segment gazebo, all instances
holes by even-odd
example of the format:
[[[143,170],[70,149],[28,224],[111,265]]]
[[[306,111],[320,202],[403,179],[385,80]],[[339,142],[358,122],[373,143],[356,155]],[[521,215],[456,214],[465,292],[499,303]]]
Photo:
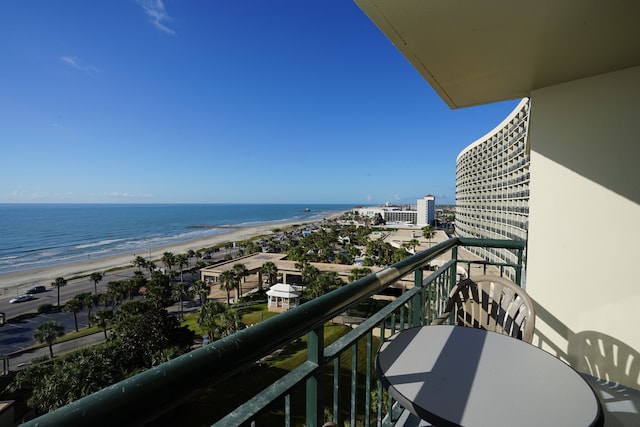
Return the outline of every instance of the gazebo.
[[[285,311],[291,308],[293,308],[299,305],[301,292],[297,291],[293,286],[288,284],[279,283],[272,286],[266,293],[268,297],[268,311]]]

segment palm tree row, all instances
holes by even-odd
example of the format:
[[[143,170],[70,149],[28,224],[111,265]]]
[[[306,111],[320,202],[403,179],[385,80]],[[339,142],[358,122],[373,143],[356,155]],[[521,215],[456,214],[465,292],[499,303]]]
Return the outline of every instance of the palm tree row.
[[[91,312],[92,308],[99,306],[103,299],[103,294],[94,294],[88,293],[81,293],[66,301],[63,307],[64,311],[73,313],[76,332],[79,332],[77,314],[86,308],[87,310],[87,321],[88,327],[91,327]]]
[[[180,325],[177,319],[162,308],[157,307],[153,302],[135,300],[123,304],[118,310],[104,309],[96,311],[93,321],[102,328],[108,341],[95,347],[83,349],[55,359],[51,364],[33,364],[17,372],[9,387],[13,391],[20,391],[28,396],[28,405],[39,415],[99,390],[134,374],[182,354],[189,350],[195,336],[194,332]],[[55,321],[41,323],[34,331],[34,338],[48,345],[50,358],[53,359],[53,343],[65,333],[63,327]],[[112,333],[107,336],[106,332],[110,325]],[[89,297],[81,296],[78,300]]]
[[[77,315],[87,308],[87,323],[89,327],[96,322],[105,329],[110,315],[106,311],[114,311],[124,300],[132,301],[140,292],[142,288],[147,287],[145,298],[159,307],[165,307],[179,300],[181,307],[180,313],[182,318],[184,313],[183,302],[185,297],[192,297],[198,293],[202,304],[209,292],[209,287],[200,281],[196,281],[190,286],[180,282],[172,286],[168,277],[160,272],[153,271],[150,280],[146,278],[139,268],[130,279],[112,280],[107,284],[105,292],[97,293],[97,284],[104,276],[100,273],[93,273],[91,277],[95,285],[95,293],[85,292],[77,294],[66,302],[61,308],[65,311],[73,314],[76,333],[79,329]],[[59,289],[67,284],[67,280],[59,276],[52,285],[58,287],[58,302],[59,300]],[[103,305],[92,317],[92,309]],[[145,264],[138,263],[141,269]]]

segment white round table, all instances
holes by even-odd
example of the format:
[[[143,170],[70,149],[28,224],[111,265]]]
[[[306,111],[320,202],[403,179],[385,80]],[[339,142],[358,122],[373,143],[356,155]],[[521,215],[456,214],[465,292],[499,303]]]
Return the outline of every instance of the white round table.
[[[532,427],[561,426],[565,427],[602,425],[602,411],[594,392],[583,378],[568,365],[546,352],[525,342],[500,334],[473,328],[442,325],[408,329],[391,336],[381,347],[376,358],[376,369],[380,379],[391,395],[404,407],[419,417],[437,426],[507,426]]]

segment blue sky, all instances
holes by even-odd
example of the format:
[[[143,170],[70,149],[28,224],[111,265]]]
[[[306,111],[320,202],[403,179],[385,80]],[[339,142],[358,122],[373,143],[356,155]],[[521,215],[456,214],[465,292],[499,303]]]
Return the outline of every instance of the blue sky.
[[[455,160],[460,150],[498,125],[516,105],[518,100],[451,111],[353,1],[262,0],[66,1],[21,1],[2,2],[0,6],[0,123],[0,203],[64,202],[83,203],[344,203],[352,204],[411,203],[426,194],[435,194],[437,204],[455,203]]]

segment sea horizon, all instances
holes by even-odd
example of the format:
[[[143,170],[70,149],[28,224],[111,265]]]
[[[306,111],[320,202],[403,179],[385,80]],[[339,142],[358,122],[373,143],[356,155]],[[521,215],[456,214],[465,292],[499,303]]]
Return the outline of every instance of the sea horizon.
[[[291,203],[287,204],[251,203],[15,203],[0,203],[0,270],[0,274],[22,271],[135,252],[140,252],[224,233],[230,228],[266,225],[295,221],[319,220],[334,213],[351,210],[356,204],[311,204]]]

